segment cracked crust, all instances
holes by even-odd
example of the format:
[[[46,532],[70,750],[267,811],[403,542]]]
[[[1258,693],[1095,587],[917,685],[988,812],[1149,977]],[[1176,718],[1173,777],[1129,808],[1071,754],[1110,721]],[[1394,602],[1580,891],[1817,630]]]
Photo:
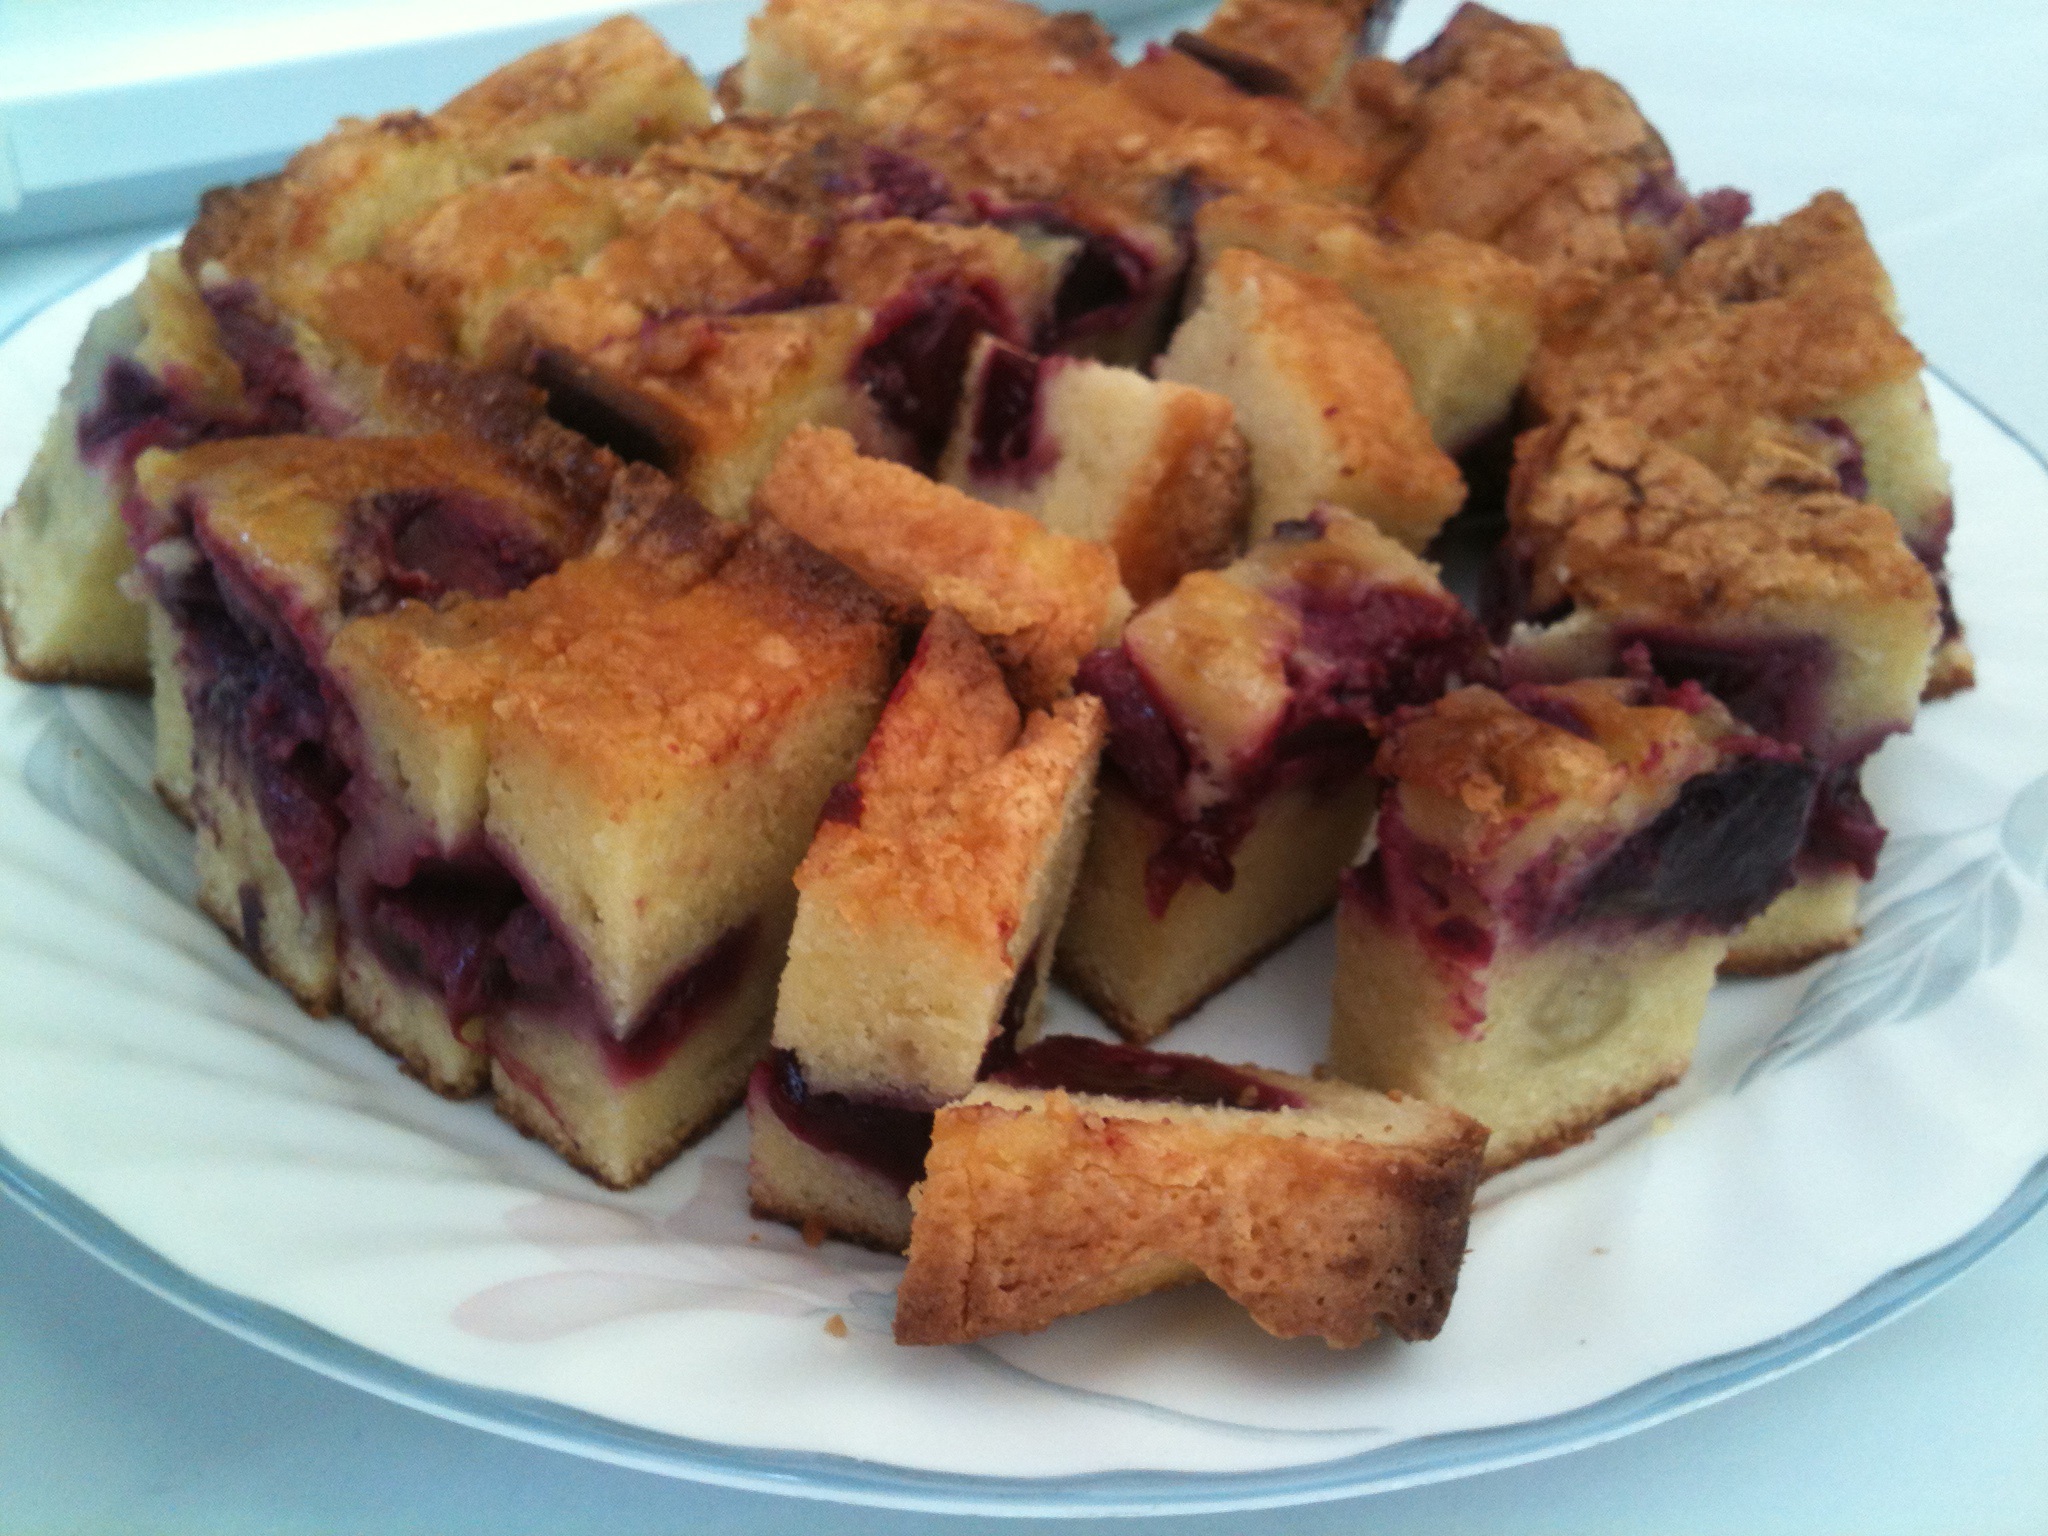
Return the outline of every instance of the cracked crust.
[[[1837,192],[1825,192],[1779,223],[1747,228],[1705,243],[1668,280],[1651,274],[1615,284],[1578,323],[1549,330],[1528,380],[1528,399],[1539,414],[1556,419],[1580,405],[1631,417],[1656,437],[1676,438],[1762,415],[1794,420],[1833,413],[1841,402],[1883,382],[1916,374],[1924,360],[1897,328],[1892,289],[1852,205]]]
[[[1833,471],[1809,453],[1793,431],[1760,421],[1741,440],[1739,473],[1726,480],[1692,456],[1655,439],[1635,421],[1605,415],[1586,415],[1525,436],[1518,444],[1509,515],[1518,552],[1531,562],[1530,613],[1566,600],[1605,611],[1647,612],[1679,619],[1723,618],[1784,601],[1903,603],[1926,608],[1931,628],[1937,601],[1931,577],[1900,539],[1895,520],[1880,508],[1842,496]]]

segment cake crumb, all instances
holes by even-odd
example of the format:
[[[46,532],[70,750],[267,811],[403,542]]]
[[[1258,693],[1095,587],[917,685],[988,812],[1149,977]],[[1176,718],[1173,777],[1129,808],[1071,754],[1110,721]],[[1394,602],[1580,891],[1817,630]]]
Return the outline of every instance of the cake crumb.
[[[826,1237],[826,1229],[822,1221],[815,1217],[805,1219],[801,1231],[802,1240],[809,1247],[816,1248],[822,1245]]]
[[[1660,1112],[1653,1117],[1650,1128],[1652,1134],[1661,1136],[1671,1131],[1674,1125],[1674,1120],[1669,1114]]]
[[[835,1312],[827,1318],[823,1326],[826,1334],[834,1338],[847,1338],[849,1330],[843,1315]]]

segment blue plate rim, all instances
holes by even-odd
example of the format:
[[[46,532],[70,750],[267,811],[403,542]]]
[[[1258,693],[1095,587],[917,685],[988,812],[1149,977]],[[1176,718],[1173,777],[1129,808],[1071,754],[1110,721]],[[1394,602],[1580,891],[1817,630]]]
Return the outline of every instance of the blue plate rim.
[[[829,1454],[740,1447],[663,1434],[538,1398],[470,1385],[414,1368],[265,1304],[202,1281],[132,1236],[81,1198],[0,1147],[0,1191],[90,1255],[165,1301],[259,1348],[382,1398],[491,1433],[608,1463],[689,1481],[832,1502],[940,1513],[1039,1518],[1214,1513],[1316,1503],[1439,1482],[1538,1461],[1620,1438],[1746,1391],[1841,1349],[1936,1294],[2017,1232],[2048,1203],[2048,1157],[2038,1161],[1992,1214],[1959,1239],[1890,1271],[1812,1321],[1757,1344],[1676,1368],[1581,1408],[1523,1423],[1424,1437],[1344,1457],[1264,1471],[1200,1474],[1139,1470],[1036,1479],[933,1472]]]

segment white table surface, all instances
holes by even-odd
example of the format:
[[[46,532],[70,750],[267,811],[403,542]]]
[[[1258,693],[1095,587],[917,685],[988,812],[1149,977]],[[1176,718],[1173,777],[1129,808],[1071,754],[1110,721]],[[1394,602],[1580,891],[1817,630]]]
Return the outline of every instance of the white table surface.
[[[17,1208],[0,1200],[0,1536],[64,1532],[559,1532],[917,1532],[963,1530],[970,1522],[710,1489],[592,1463],[429,1418],[312,1374],[199,1323],[101,1267]],[[1666,135],[1692,185],[1742,184],[1769,218],[1833,184],[1857,200],[1896,281],[1914,339],[1947,376],[2033,443],[2048,446],[2048,9],[2022,3],[1661,6],[1638,0],[1557,0],[1546,9],[1581,59],[1623,79]],[[2048,1219],[2038,1218],[1949,1288],[1872,1336],[1777,1381],[1637,1435],[1552,1461],[1425,1488],[1285,1512],[1082,1525],[1129,1530],[1432,1533],[1910,1536],[2039,1536],[2048,1530]],[[134,231],[0,251],[0,328],[142,238]],[[1448,7],[1413,0],[1394,41],[1401,52],[1423,41]]]

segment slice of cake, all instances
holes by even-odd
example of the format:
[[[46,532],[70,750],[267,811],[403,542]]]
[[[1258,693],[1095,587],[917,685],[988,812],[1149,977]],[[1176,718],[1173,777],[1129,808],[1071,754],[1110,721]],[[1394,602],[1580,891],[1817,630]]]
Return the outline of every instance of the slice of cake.
[[[1058,533],[1107,544],[1115,551],[1124,587],[1140,605],[1164,595],[1187,571],[1222,565],[1239,547],[1249,506],[1248,458],[1230,401],[1210,392],[1083,359],[1036,356],[990,337],[977,346],[954,434],[939,467],[940,478],[983,502],[1025,511]]]
[[[1885,738],[1911,726],[1941,628],[1937,587],[1883,509],[1847,498],[1808,434],[1763,420],[1720,446],[1721,472],[1613,417],[1582,417],[1530,434],[1519,445],[1507,543],[1506,616],[1519,619],[1502,661],[1507,676],[1548,680],[1633,671],[1705,687],[1750,728],[1807,751],[1825,774],[1795,888],[1752,932],[1738,936],[1728,965],[1750,973],[1791,969],[1854,941],[1856,892],[1871,875],[1884,835],[1860,790],[1860,766]]]
[[[1406,1340],[1434,1338],[1446,1318],[1460,1270],[1486,1129],[1458,1112],[1413,1099],[1251,1067],[1055,1035],[936,1117],[924,1181],[917,1186],[908,1266],[898,1292],[895,1332],[900,1344],[940,1344],[1042,1328],[1059,1318],[1198,1279],[1212,1281],[1275,1337],[1319,1336],[1334,1347],[1355,1347],[1385,1327]]]
[[[509,984],[497,938],[527,897],[488,841],[486,818],[494,704],[515,677],[531,671],[585,634],[678,597],[711,576],[730,554],[740,532],[712,518],[653,471],[637,467],[621,472],[601,513],[602,529],[591,553],[509,598],[433,607],[412,603],[344,623],[328,649],[325,671],[351,716],[346,818],[337,853],[341,1003],[350,1019],[436,1091],[454,1097],[479,1092],[490,1079],[485,1027]]]
[[[1203,270],[1228,249],[1245,248],[1334,283],[1371,319],[1406,371],[1412,395],[1437,444],[1451,454],[1463,453],[1505,424],[1537,345],[1539,286],[1535,269],[1486,244],[1438,230],[1404,235],[1353,210],[1308,200],[1230,195],[1204,203],[1194,225]]]
[[[435,294],[416,290],[404,268],[382,258],[379,245],[389,236],[399,236],[446,199],[550,153],[576,160],[629,160],[647,145],[709,120],[710,100],[700,81],[644,22],[622,16],[512,62],[430,114],[402,111],[371,120],[350,119],[294,157],[278,176],[206,194],[181,256],[219,322],[223,341],[249,377],[266,379],[299,402],[309,421],[328,431],[353,419],[375,393],[375,368],[411,346],[444,347],[449,340]],[[541,203],[537,228],[567,223],[558,202]]]
[[[13,673],[27,680],[147,687],[149,671],[143,607],[119,587],[133,562],[123,513],[135,496],[134,463],[149,447],[175,449],[209,438],[289,429],[295,422],[248,399],[239,370],[221,349],[209,315],[172,252],[158,252],[134,294],[102,311],[89,326],[37,453],[14,503],[0,522],[0,632]]]
[[[548,152],[583,159],[617,158],[709,116],[704,87],[643,22],[623,17],[514,61],[431,114],[399,112],[371,121],[351,119],[296,156],[278,176],[209,192],[179,254],[156,257],[130,308],[117,307],[87,337],[39,458],[0,529],[0,620],[15,668],[25,677],[141,685],[149,672],[143,613],[116,588],[128,565],[118,515],[132,496],[132,463],[146,447],[179,448],[210,438],[258,433],[339,431],[363,416],[376,396],[376,369],[409,346],[444,350],[450,341],[440,300],[378,254],[379,241],[407,229],[447,197]],[[520,236],[563,237],[560,199],[524,205],[526,225],[501,229],[468,270],[489,293],[507,281]],[[472,242],[492,227],[481,217],[462,226]]]
[[[1198,34],[1177,34],[1173,45],[1229,75],[1245,89],[1287,95],[1316,109],[1328,106],[1341,93],[1353,59],[1378,54],[1398,6],[1385,0],[1222,0]]]
[[[1953,497],[1921,375],[1922,357],[1900,332],[1894,291],[1851,203],[1828,191],[1778,223],[1742,230],[1702,245],[1668,280],[1646,277],[1617,285],[1577,323],[1550,332],[1528,382],[1531,404],[1553,420],[1580,408],[1630,417],[1650,433],[1712,460],[1758,416],[1799,424],[1832,439],[1844,491],[1890,510],[1909,546],[1941,581],[1953,518]],[[1972,666],[1951,606],[1944,613],[1944,642],[1928,687],[1935,698],[1970,686]]]
[[[847,776],[878,715],[896,656],[896,636],[871,595],[839,566],[771,524],[759,522],[712,579],[649,605],[625,604],[538,665],[508,678],[492,706],[484,838],[527,897],[497,934],[509,984],[485,1027],[498,1112],[604,1182],[622,1188],[645,1179],[740,1098],[747,1073],[765,1045],[797,897],[791,880],[831,787]]]
[[[1109,548],[1055,533],[1024,513],[988,506],[899,465],[863,456],[843,432],[805,427],[792,432],[755,498],[755,508],[844,562],[902,613],[913,618],[949,606],[989,643],[1019,701],[1028,708],[1045,706],[1068,692],[1082,656],[1118,636],[1131,607]]]
[[[845,428],[879,451],[887,436],[855,374],[876,318],[857,305],[825,303],[758,315],[706,316],[683,313],[636,323],[626,336],[585,346],[543,347],[532,356],[532,376],[546,389],[554,415],[631,461],[647,463],[669,472],[709,509],[729,519],[744,519],[751,495],[791,431],[804,424]]]
[[[1474,3],[1460,6],[1439,36],[1402,66],[1404,90],[1389,88],[1378,60],[1353,64],[1355,86],[1338,119],[1382,155],[1388,138],[1398,145],[1392,170],[1380,187],[1376,207],[1403,228],[1444,230],[1494,244],[1541,270],[1551,311],[1560,315],[1590,300],[1617,276],[1668,270],[1702,237],[1740,224],[1749,209],[1747,196],[1725,190],[1694,199],[1684,190],[1663,140],[1621,86],[1603,74],[1576,66],[1553,29],[1515,22]]]
[[[1159,377],[1211,390],[1231,401],[1250,451],[1255,536],[1328,503],[1358,514],[1411,549],[1420,551],[1464,501],[1464,485],[1456,467],[1432,439],[1429,423],[1418,410],[1407,373],[1370,318],[1333,282],[1282,265],[1251,250],[1224,249],[1207,268],[1199,305],[1177,331],[1159,366]]]
[[[1102,706],[1092,698],[1070,698],[1025,718],[981,641],[957,614],[935,613],[851,780],[834,790],[796,880],[800,902],[776,1009],[773,1058],[756,1069],[749,1094],[755,1210],[897,1252],[909,1241],[908,1186],[916,1180],[933,1108],[956,1099],[1037,1033],[1053,950],[1083,849],[1102,733]]]
[[[1340,909],[1331,1065],[1351,1081],[1452,1106],[1491,1128],[1485,1166],[1494,1172],[1574,1143],[1684,1075],[1716,970],[1734,933],[1788,887],[1814,799],[1818,773],[1796,750],[1746,730],[1695,685],[1672,692],[1651,684],[1596,679],[1553,687],[1460,690],[1400,721],[1376,762],[1387,783],[1371,859],[1347,877]]]
[[[164,653],[185,710],[159,747],[190,741],[190,769],[169,774],[174,786],[190,783],[202,907],[313,1012],[327,1012],[337,1001],[336,853],[344,826],[350,728],[324,680],[328,642],[348,618],[409,600],[435,602],[457,592],[503,595],[551,569],[586,536],[577,511],[504,469],[479,445],[455,438],[331,440],[284,436],[205,444],[173,454],[156,450],[138,461],[137,482],[152,530],[143,571],[167,624]]]
[[[1197,572],[1130,622],[1120,646],[1095,652],[1082,667],[1078,686],[1102,696],[1110,718],[1106,764],[1087,856],[1058,956],[1061,976],[1126,1038],[1148,1041],[1256,963],[1330,906],[1339,874],[1354,856],[1373,814],[1372,733],[1389,712],[1491,671],[1485,638],[1429,566],[1348,513],[1325,508],[1306,521],[1287,524],[1223,572]]]

